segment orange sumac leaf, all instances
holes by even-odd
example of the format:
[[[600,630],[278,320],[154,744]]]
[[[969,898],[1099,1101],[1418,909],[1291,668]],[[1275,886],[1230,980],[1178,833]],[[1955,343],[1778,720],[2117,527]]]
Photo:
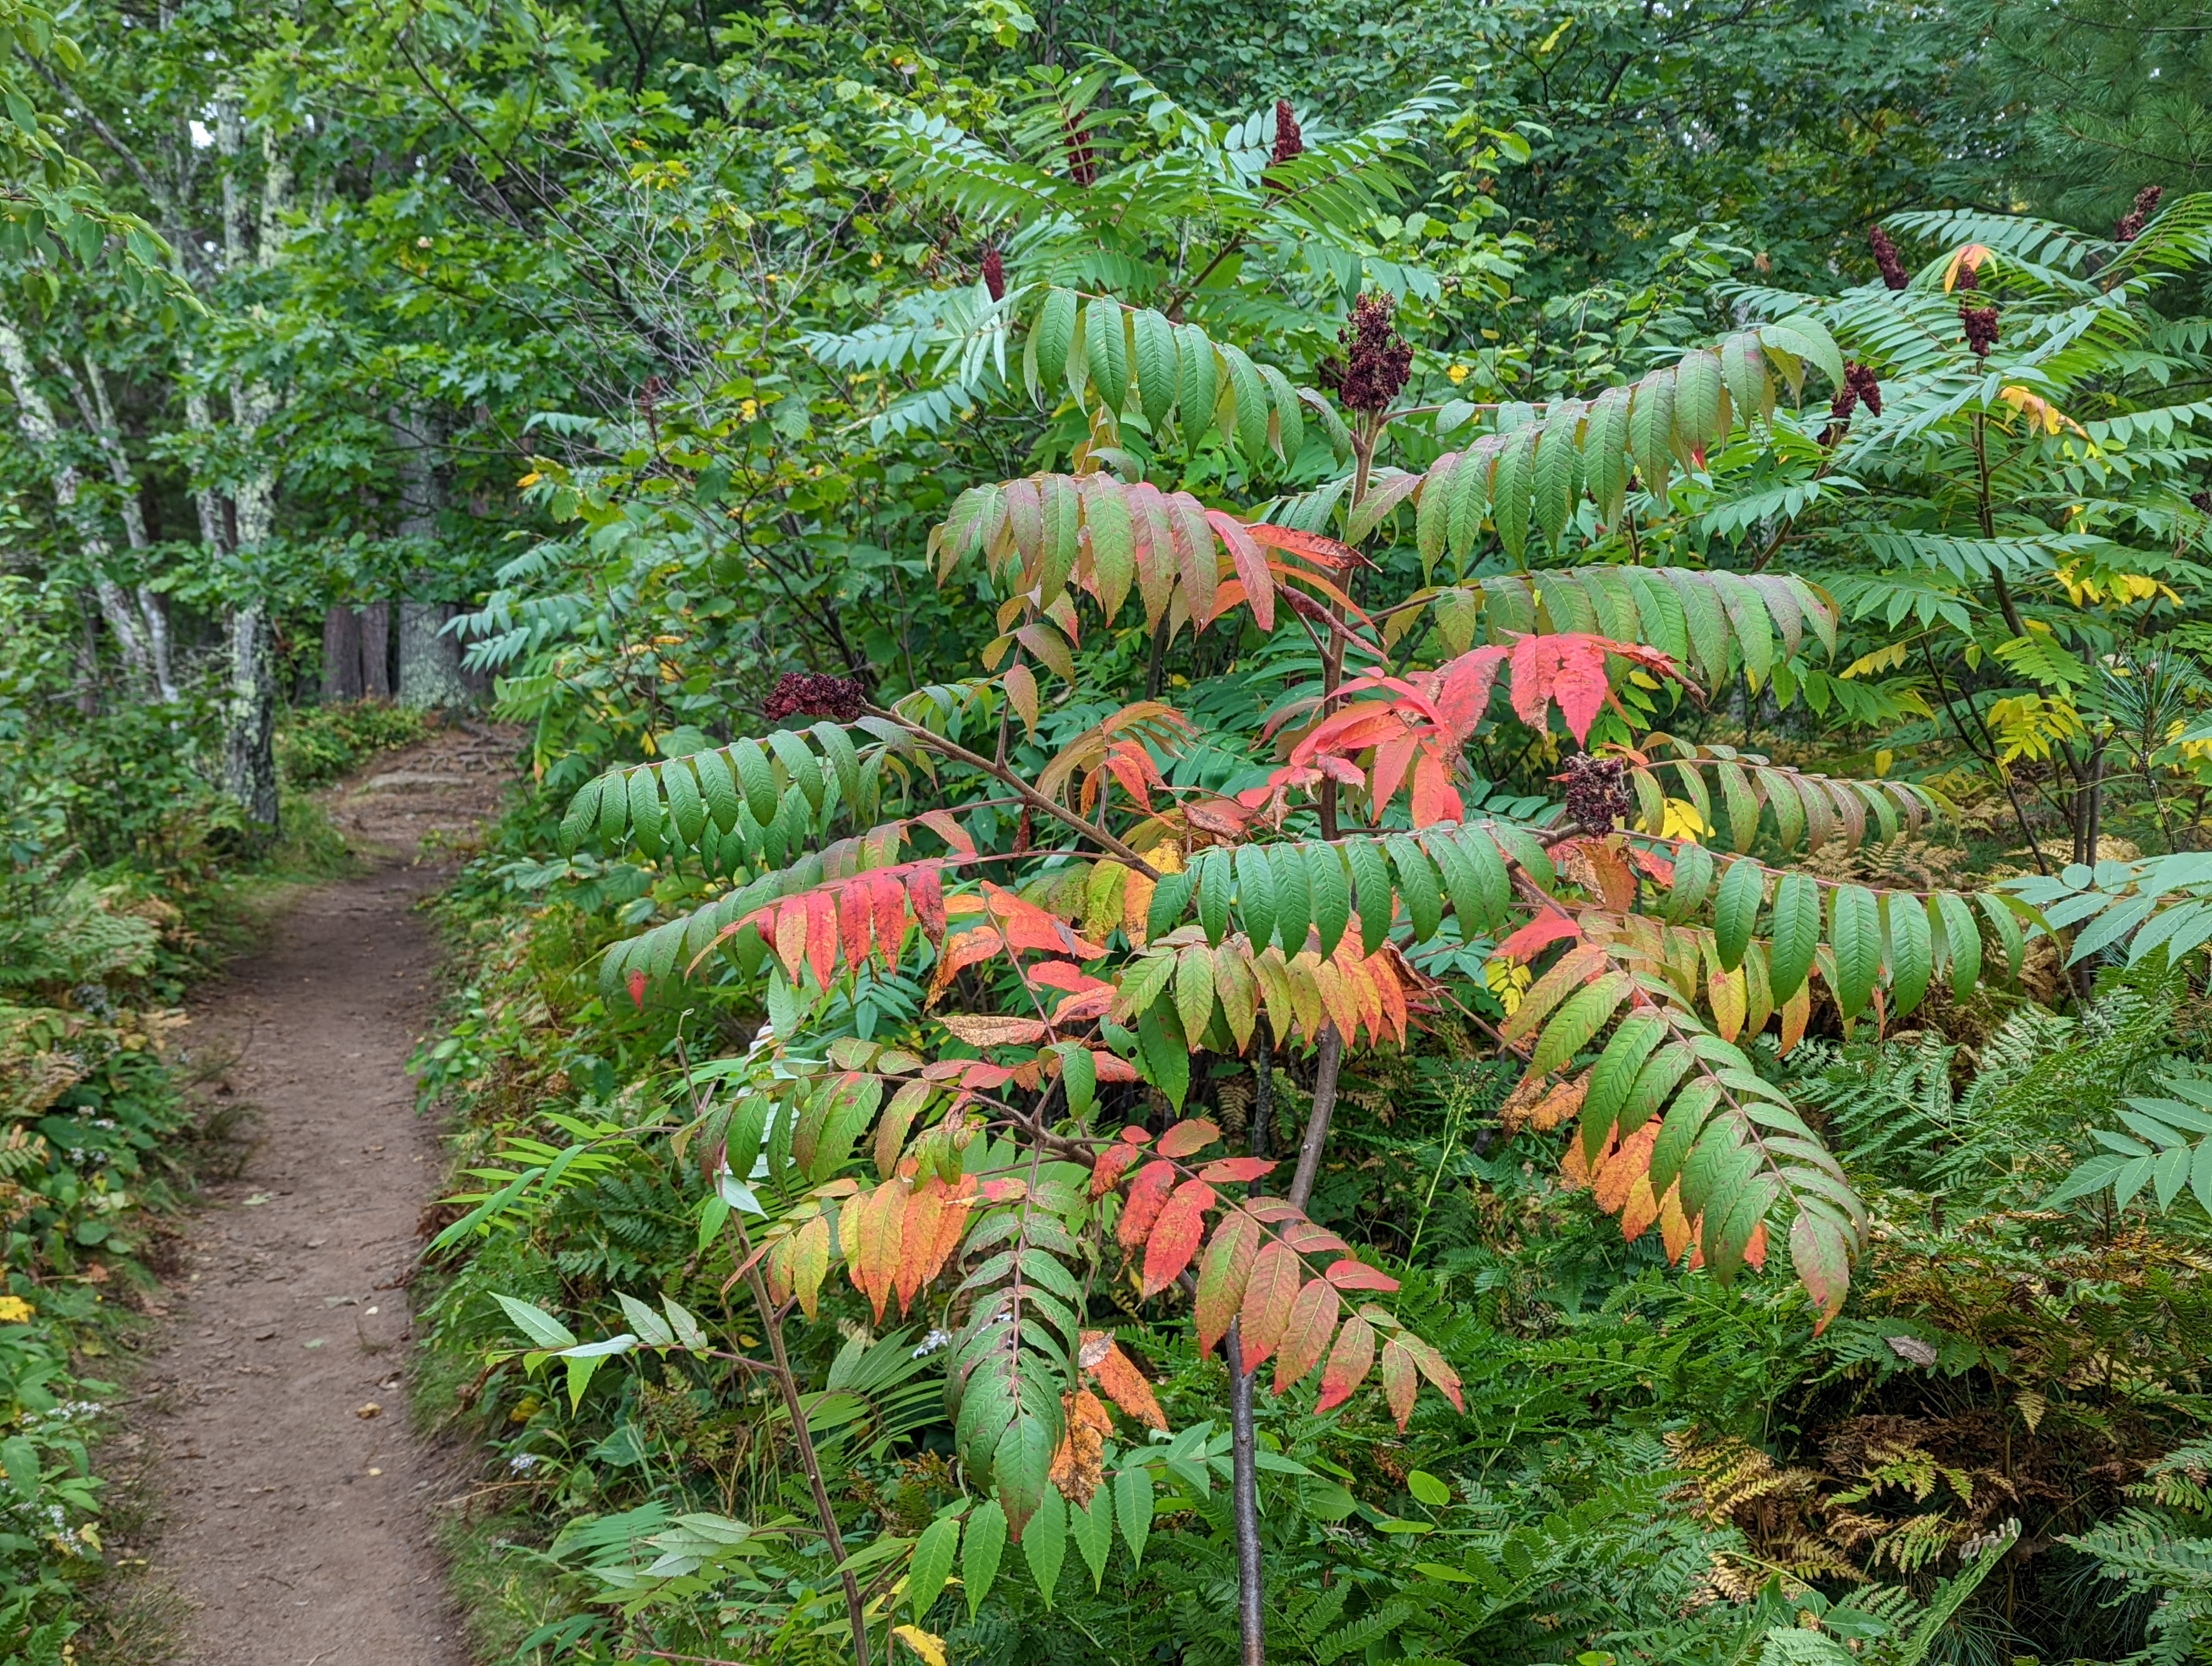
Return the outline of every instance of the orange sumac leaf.
[[[1619,1214],[1628,1201],[1632,1187],[1649,1173],[1653,1150],[1662,1122],[1656,1117],[1627,1139],[1597,1172],[1594,1192],[1598,1206],[1608,1214]]]
[[[1082,1365],[1117,1407],[1147,1426],[1164,1431],[1169,1426],[1150,1384],[1105,1331],[1082,1332],[1079,1358]]]
[[[1143,1274],[1143,1295],[1148,1298],[1173,1284],[1194,1257],[1204,1234],[1204,1213],[1217,1199],[1212,1187],[1195,1178],[1179,1186],[1162,1208],[1147,1240]]]
[[[1309,1375],[1320,1361],[1334,1334],[1341,1309],[1337,1292],[1324,1280],[1315,1280],[1306,1284],[1299,1292],[1278,1351],[1273,1391],[1279,1395]]]
[[[1174,1164],[1158,1159],[1143,1168],[1131,1184],[1118,1226],[1117,1238],[1124,1248],[1133,1250],[1147,1238],[1176,1183],[1176,1172]]]
[[[1280,1242],[1270,1242],[1259,1250],[1248,1285],[1241,1315],[1241,1333],[1246,1370],[1251,1371],[1274,1353],[1289,1322],[1302,1280],[1301,1262],[1296,1253]]]
[[[1048,1477],[1066,1499],[1080,1508],[1087,1507],[1102,1481],[1103,1441],[1112,1434],[1111,1420],[1102,1404],[1088,1389],[1079,1389],[1061,1397],[1066,1433],[1053,1457]]]
[[[1160,1140],[1158,1149],[1162,1156],[1173,1158],[1187,1157],[1220,1140],[1219,1129],[1212,1121],[1203,1118],[1194,1118],[1178,1122],[1169,1128]]]
[[[857,1215],[857,1253],[849,1252],[853,1280],[869,1298],[877,1319],[880,1320],[897,1277],[903,1237],[902,1222],[908,1186],[903,1179],[884,1182],[872,1195],[854,1200],[846,1207]]]
[[[1207,1245],[1198,1274],[1194,1319],[1200,1353],[1209,1353],[1218,1344],[1244,1299],[1247,1284],[1261,1239],[1260,1225],[1241,1209],[1231,1209],[1223,1219]]]
[[[946,1193],[941,1181],[935,1178],[915,1188],[908,1198],[901,1225],[899,1250],[895,1285],[902,1314],[906,1311],[921,1285],[933,1274],[933,1256],[937,1245]]]
[[[1374,1362],[1376,1335],[1366,1320],[1355,1316],[1345,1321],[1322,1371],[1321,1395],[1316,1410],[1325,1412],[1346,1401],[1365,1378]]]

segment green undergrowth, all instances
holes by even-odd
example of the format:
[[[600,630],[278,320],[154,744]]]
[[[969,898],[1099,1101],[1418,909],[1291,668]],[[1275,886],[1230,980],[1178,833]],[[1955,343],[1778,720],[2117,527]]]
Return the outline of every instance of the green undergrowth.
[[[2212,1218],[2180,1205],[2160,1218],[2044,1201],[2132,1096],[2172,1072],[2212,1075],[2212,1012],[2184,978],[2107,969],[2091,999],[2058,1012],[2016,993],[1943,1001],[1886,1041],[1822,1024],[1785,1059],[1763,1042],[1753,1062],[1809,1106],[1869,1206],[1871,1249],[1844,1312],[1825,1328],[1784,1270],[1723,1286],[1666,1268],[1656,1231],[1632,1243],[1559,1166],[1558,1138],[1505,1103],[1516,1073],[1484,1057],[1372,1057],[1348,1078],[1316,1216],[1401,1249],[1401,1301],[1462,1377],[1468,1408],[1421,1408],[1401,1433],[1377,1408],[1313,1417],[1310,1390],[1259,1402],[1271,1659],[1539,1663],[2180,1662],[2207,1640],[2192,1572],[2212,1528]],[[417,1290],[426,1336],[420,1411],[471,1454],[442,1530],[486,1660],[611,1662],[645,1648],[719,1659],[830,1660],[848,1648],[782,1409],[751,1373],[644,1350],[565,1379],[514,1357],[510,1300],[533,1304],[588,1338],[639,1322],[620,1299],[677,1302],[727,1346],[757,1353],[760,1322],[728,1267],[702,1255],[697,1158],[671,1146],[670,1061],[742,1053],[760,1016],[740,1000],[606,1005],[591,962],[657,882],[643,869],[550,870],[520,856],[544,830],[523,812],[443,902],[453,970],[444,1023],[416,1061],[425,1099],[451,1114],[454,1190],[482,1195],[563,1148],[590,1144],[562,1183],[432,1257]],[[1143,1334],[1125,1327],[1176,1437],[1139,1560],[1090,1547],[1073,1517],[1054,1557],[1009,1545],[995,1571],[960,1564],[931,1625],[955,1662],[1233,1659],[1235,1579],[1218,1363],[1192,1347],[1187,1312]],[[848,1555],[915,1535],[962,1494],[926,1313],[877,1320],[860,1293],[832,1281],[818,1325],[791,1332]],[[769,1527],[781,1547],[718,1567],[710,1543],[678,1553],[684,1517]],[[1299,1066],[1273,1069],[1273,1148],[1292,1148],[1306,1108]],[[1206,1085],[1213,1114],[1243,1140],[1255,1110],[1249,1072]],[[1794,1629],[1863,1645],[1833,1655],[1774,1637]],[[1124,1286],[1092,1298],[1097,1323],[1133,1297]],[[858,1359],[894,1369],[854,1385]]]

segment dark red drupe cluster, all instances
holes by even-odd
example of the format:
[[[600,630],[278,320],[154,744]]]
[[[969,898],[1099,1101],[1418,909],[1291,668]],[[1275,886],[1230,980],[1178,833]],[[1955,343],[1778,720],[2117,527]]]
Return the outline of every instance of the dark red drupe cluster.
[[[862,714],[866,704],[866,691],[859,681],[831,675],[805,672],[787,672],[780,677],[763,710],[767,721],[775,724],[797,714],[825,717],[839,722],[851,722]]]
[[[1893,242],[1878,224],[1869,228],[1869,239],[1878,270],[1887,287],[1893,290],[1900,290],[1907,287],[1909,279]]]
[[[986,248],[981,264],[981,277],[990,299],[994,302],[1003,300],[1006,291],[1006,276],[1003,258],[1000,250],[995,246]]]
[[[1594,757],[1585,753],[1568,757],[1562,779],[1565,783],[1565,802],[1568,818],[1580,828],[1595,834],[1609,831],[1627,817],[1633,805],[1626,766],[1620,759]]]
[[[1328,361],[1316,368],[1316,380],[1337,395],[1346,409],[1368,415],[1386,410],[1404,388],[1410,374],[1413,349],[1394,331],[1395,301],[1386,293],[1364,295],[1356,301],[1349,323],[1339,331],[1339,342],[1346,350],[1343,359]]]
[[[2142,231],[2156,210],[2162,196],[2162,187],[2154,185],[2143,188],[2137,195],[2130,211],[2121,218],[2116,226],[2114,234],[2115,240],[2124,243],[2132,241]]]
[[[1878,380],[1870,367],[1854,362],[1846,364],[1844,384],[1838,390],[1832,404],[1829,424],[1820,437],[1821,445],[1831,445],[1839,439],[1855,410],[1863,403],[1873,416],[1881,414],[1881,393]]]
[[[1879,381],[1871,368],[1857,362],[1850,362],[1845,367],[1846,386],[1873,416],[1880,416],[1883,408]]]
[[[1275,134],[1271,161],[1273,165],[1279,166],[1298,156],[1304,149],[1302,132],[1288,100],[1278,99],[1275,111]]]
[[[1087,189],[1095,183],[1097,176],[1097,157],[1079,119],[1071,114],[1064,119],[1064,133],[1069,175],[1079,186]]]
[[[1996,344],[1999,337],[1997,311],[1994,306],[1976,307],[1970,302],[1962,302],[1958,310],[1966,344],[1978,356],[1986,357]]]

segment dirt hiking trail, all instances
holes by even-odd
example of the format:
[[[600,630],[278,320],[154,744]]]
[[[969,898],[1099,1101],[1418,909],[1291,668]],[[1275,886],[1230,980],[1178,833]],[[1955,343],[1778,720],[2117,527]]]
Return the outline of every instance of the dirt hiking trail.
[[[206,1056],[236,1056],[214,1089],[220,1101],[253,1108],[257,1142],[237,1178],[211,1183],[205,1207],[191,1222],[161,1343],[151,1350],[136,1423],[162,1524],[150,1568],[191,1603],[183,1658],[197,1666],[465,1666],[467,1656],[433,1545],[432,1508],[447,1488],[439,1467],[407,1428],[405,1383],[415,1340],[404,1280],[418,1249],[417,1222],[441,1177],[435,1130],[416,1115],[406,1060],[430,1017],[435,945],[415,905],[449,875],[436,847],[415,860],[425,834],[460,835],[496,809],[514,757],[511,734],[470,724],[382,759],[329,800],[333,818],[368,871],[304,894],[195,1006],[187,1043]]]

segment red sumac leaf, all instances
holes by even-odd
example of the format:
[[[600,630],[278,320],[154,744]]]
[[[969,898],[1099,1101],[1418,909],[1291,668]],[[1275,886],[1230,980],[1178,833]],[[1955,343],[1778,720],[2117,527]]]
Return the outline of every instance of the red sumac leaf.
[[[1143,1152],[1135,1146],[1117,1142],[1101,1152],[1094,1165],[1089,1194],[1095,1199],[1102,1197],[1115,1188],[1124,1173],[1139,1160]]]
[[[1212,1183],[1248,1183],[1263,1177],[1279,1165],[1273,1160],[1249,1157],[1219,1159],[1205,1164],[1198,1172],[1200,1178]]]
[[[1162,1208],[1147,1240],[1143,1274],[1143,1295],[1148,1298],[1175,1283],[1196,1254],[1204,1235],[1204,1213],[1217,1199],[1213,1189],[1203,1181],[1193,1179],[1178,1187]]]
[[[1175,1123],[1161,1138],[1158,1149],[1164,1158],[1179,1158],[1189,1156],[1219,1140],[1219,1129],[1212,1121],[1203,1118],[1194,1118]]]
[[[1125,1249],[1133,1249],[1148,1238],[1153,1226],[1177,1178],[1175,1166],[1168,1161],[1153,1161],[1139,1171],[1130,1187],[1118,1226],[1117,1239]]]
[[[1381,1375],[1382,1389],[1396,1424],[1402,1433],[1409,1420],[1418,1388],[1418,1373],[1414,1358],[1401,1339],[1394,1337],[1384,1344],[1382,1353]]]
[[[1372,1327],[1364,1320],[1356,1316],[1345,1321],[1324,1367],[1322,1380],[1322,1391],[1316,1410],[1325,1412],[1346,1402],[1366,1377],[1374,1360],[1376,1341]]]
[[[1279,1242],[1270,1242],[1258,1252],[1241,1311],[1241,1334],[1246,1370],[1252,1372],[1277,1349],[1291,1316],[1302,1280],[1300,1262],[1296,1253]]]
[[[1433,1347],[1418,1337],[1405,1334],[1397,1341],[1412,1357],[1420,1374],[1448,1398],[1457,1410],[1464,1414],[1465,1409],[1459,1377]]]
[[[1850,1274],[1850,1250],[1843,1227],[1834,1219],[1802,1208],[1790,1227],[1790,1243],[1792,1267],[1796,1277],[1814,1300],[1819,1313],[1815,1331],[1824,1329],[1840,1310],[1848,1291]]]
[[[1247,1284],[1261,1239],[1260,1225],[1241,1209],[1232,1209],[1219,1224],[1207,1246],[1198,1273],[1194,1319],[1200,1353],[1209,1353],[1219,1342],[1244,1299]]]
[[[1326,1280],[1316,1280],[1306,1284],[1299,1292],[1278,1351],[1273,1391],[1279,1395],[1310,1374],[1328,1347],[1341,1309],[1337,1293]]]
[[[1338,1290],[1391,1292],[1400,1288],[1398,1280],[1355,1259],[1345,1258],[1337,1261],[1328,1268],[1325,1276],[1329,1283]]]
[[[917,918],[933,945],[942,944],[946,927],[946,915],[941,881],[936,867],[927,866],[916,869],[908,885],[908,894]]]
[[[643,1006],[648,982],[647,976],[642,969],[633,969],[629,972],[627,982],[629,994],[635,1006],[641,1011]]]

